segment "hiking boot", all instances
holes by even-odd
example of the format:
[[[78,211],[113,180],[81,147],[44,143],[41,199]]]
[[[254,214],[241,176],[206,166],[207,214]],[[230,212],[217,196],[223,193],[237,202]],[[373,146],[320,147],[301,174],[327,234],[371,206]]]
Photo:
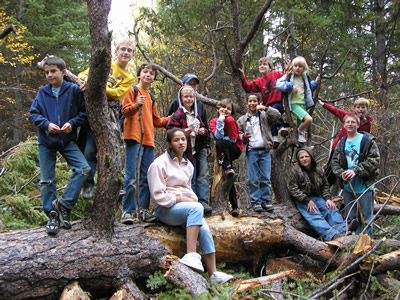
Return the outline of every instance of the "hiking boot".
[[[151,213],[150,212],[148,209],[142,209],[141,207],[140,212],[140,216],[142,221],[147,223],[156,222],[158,220],[156,216]]]
[[[238,217],[239,215],[239,210],[237,209],[232,209],[231,211],[231,215],[234,217]]]
[[[268,212],[272,212],[274,209],[272,205],[273,204],[267,203],[262,203],[261,205],[264,210]]]
[[[202,204],[202,205],[204,209],[204,215],[211,215],[212,211],[212,209],[210,205],[207,204],[209,203],[202,201],[199,202]]]
[[[216,271],[210,276],[209,280],[210,284],[212,282],[214,282],[218,284],[222,284],[235,279],[235,277],[231,275],[227,274],[223,272],[217,271]]]
[[[298,142],[304,144],[307,142],[306,138],[304,136],[303,131],[302,133],[299,129],[298,132]]]
[[[225,171],[225,175],[227,178],[231,178],[232,177],[235,175],[235,171],[231,168],[227,168]]]
[[[83,190],[82,194],[82,198],[85,200],[89,200],[93,199],[93,187],[84,187]]]
[[[127,212],[123,212],[121,216],[121,223],[123,224],[130,225],[134,223],[134,214]]]
[[[289,134],[289,130],[287,128],[283,127],[279,129],[278,134],[284,138],[288,136]]]
[[[72,227],[70,220],[70,210],[61,205],[57,199],[55,200],[53,200],[52,205],[54,209],[55,210],[56,210],[59,216],[60,222],[60,223],[64,228],[69,229]]]
[[[204,268],[201,261],[201,257],[198,253],[194,252],[192,252],[185,254],[180,260],[180,262],[194,270],[200,272],[204,272]]]
[[[48,235],[56,235],[59,231],[59,219],[58,214],[55,210],[51,210],[49,214],[49,220],[46,225],[45,230]]]
[[[261,205],[260,204],[256,204],[253,206],[253,210],[258,213],[260,213],[264,211]]]

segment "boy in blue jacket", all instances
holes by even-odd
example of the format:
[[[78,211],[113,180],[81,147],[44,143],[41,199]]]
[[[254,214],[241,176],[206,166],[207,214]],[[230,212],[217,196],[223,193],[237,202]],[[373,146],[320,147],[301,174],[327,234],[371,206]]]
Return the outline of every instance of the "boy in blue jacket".
[[[71,229],[70,212],[76,203],[83,183],[89,174],[90,168],[84,156],[76,144],[77,136],[77,127],[84,125],[86,121],[86,114],[83,96],[78,86],[72,83],[64,81],[63,77],[66,71],[65,61],[58,57],[49,57],[44,65],[46,79],[50,83],[40,89],[30,109],[30,117],[38,130],[38,141],[40,172],[40,182],[41,198],[44,211],[50,217],[46,227],[46,233],[50,235],[56,235],[59,231],[60,224],[67,229]],[[58,151],[63,156],[72,170],[72,176],[62,196],[57,199],[56,192],[55,166]]]

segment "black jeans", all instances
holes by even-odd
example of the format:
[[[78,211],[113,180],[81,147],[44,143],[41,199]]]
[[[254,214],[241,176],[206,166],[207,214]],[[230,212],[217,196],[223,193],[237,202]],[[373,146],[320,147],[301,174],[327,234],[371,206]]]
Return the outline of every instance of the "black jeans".
[[[222,167],[224,171],[228,168],[232,168],[232,162],[237,159],[238,159],[241,154],[241,150],[233,143],[226,140],[216,140],[216,148],[217,156],[220,161],[222,160]],[[237,199],[235,187],[233,183],[229,191],[229,201],[233,209],[238,209]]]

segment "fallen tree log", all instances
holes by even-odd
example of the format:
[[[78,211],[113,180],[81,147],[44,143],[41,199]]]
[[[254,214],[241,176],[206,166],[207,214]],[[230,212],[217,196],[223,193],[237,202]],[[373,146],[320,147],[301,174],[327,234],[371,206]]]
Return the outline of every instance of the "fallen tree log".
[[[0,294],[5,298],[21,299],[31,297],[54,298],[55,294],[60,295],[65,286],[74,281],[79,281],[79,285],[94,296],[109,296],[130,279],[135,280],[146,277],[158,270],[166,270],[170,268],[170,254],[183,257],[186,247],[184,228],[174,228],[159,224],[135,224],[131,227],[115,223],[115,234],[110,238],[95,235],[83,226],[83,221],[74,222],[72,230],[63,230],[55,237],[46,236],[43,227],[24,231],[16,231],[0,234]],[[302,233],[278,218],[255,216],[234,218],[224,212],[206,219],[213,234],[217,252],[217,262],[224,262],[229,265],[241,264],[254,266],[260,262],[271,252],[290,249],[307,255],[312,258],[329,264],[333,267],[339,266],[344,260],[344,256],[336,255],[337,249]]]

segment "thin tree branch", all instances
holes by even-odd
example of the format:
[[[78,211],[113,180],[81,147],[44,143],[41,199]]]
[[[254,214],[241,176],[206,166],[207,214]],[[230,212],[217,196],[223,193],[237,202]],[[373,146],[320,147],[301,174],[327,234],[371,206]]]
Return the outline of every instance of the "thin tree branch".
[[[246,48],[253,38],[254,36],[257,32],[260,24],[265,14],[268,10],[273,0],[266,0],[256,16],[255,15],[254,21],[252,25],[250,30],[243,40],[240,43],[240,48],[241,52],[243,52],[245,48]]]
[[[4,38],[12,32],[14,32],[14,34],[18,36],[18,33],[14,25],[13,24],[9,24],[0,34],[0,39],[3,39]]]
[[[339,71],[345,62],[352,49],[349,49],[346,54],[344,58],[337,68],[336,69],[331,75],[325,75],[320,79],[332,79]]]
[[[353,268],[359,264],[367,257],[373,253],[375,253],[377,250],[386,239],[385,238],[381,240],[371,249],[371,250],[355,261],[350,265],[347,267],[340,273],[327,283],[325,284],[315,291],[310,295],[308,296],[312,298],[312,299],[316,299],[323,296],[324,295],[336,287],[336,282],[344,276]]]
[[[357,94],[349,95],[338,98],[331,100],[327,100],[320,97],[318,99],[326,103],[334,103],[339,101],[348,99],[349,98],[359,97],[359,96],[372,93],[372,90],[364,92],[362,92]]]

